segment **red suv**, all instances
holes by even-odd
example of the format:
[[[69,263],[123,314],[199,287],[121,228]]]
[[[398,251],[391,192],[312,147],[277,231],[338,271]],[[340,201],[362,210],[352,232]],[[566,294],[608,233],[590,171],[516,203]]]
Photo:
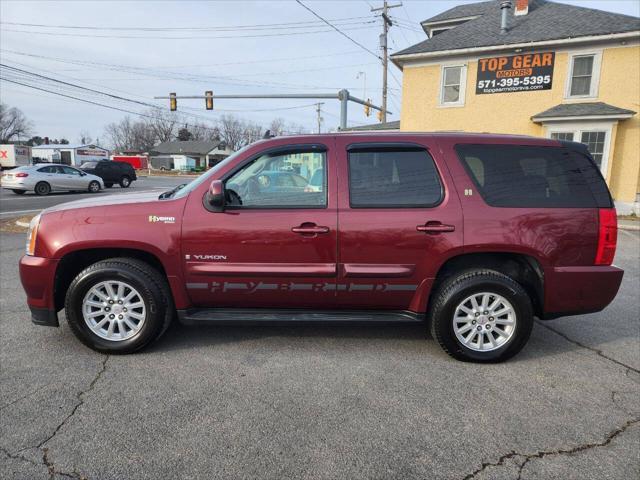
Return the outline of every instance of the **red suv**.
[[[427,322],[432,335],[449,354],[464,361],[493,362],[507,359],[523,348],[531,332],[534,315],[542,319],[601,311],[615,298],[624,272],[612,265],[617,239],[617,217],[606,184],[583,144],[525,137],[466,134],[363,133],[281,137],[257,142],[239,151],[186,186],[159,195],[152,192],[77,201],[47,209],[32,221],[25,255],[20,261],[20,273],[35,324],[58,326],[57,312],[64,308],[70,328],[83,343],[101,352],[128,353],[141,349],[161,336],[175,316],[184,324],[286,322]]]

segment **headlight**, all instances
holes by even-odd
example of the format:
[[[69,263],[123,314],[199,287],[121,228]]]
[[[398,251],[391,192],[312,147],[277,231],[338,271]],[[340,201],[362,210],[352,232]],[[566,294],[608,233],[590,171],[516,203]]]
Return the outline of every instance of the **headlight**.
[[[39,224],[41,216],[39,213],[37,216],[33,217],[30,223],[27,237],[26,246],[26,255],[30,255],[30,256],[34,255],[35,248],[38,229]]]

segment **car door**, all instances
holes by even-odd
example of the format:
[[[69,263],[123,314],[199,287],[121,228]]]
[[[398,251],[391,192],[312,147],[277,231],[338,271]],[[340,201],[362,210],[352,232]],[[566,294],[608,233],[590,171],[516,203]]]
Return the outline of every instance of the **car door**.
[[[61,179],[62,183],[62,187],[67,190],[84,190],[88,188],[88,181],[87,177],[83,176],[80,171],[72,167],[66,166],[57,167],[62,170]]]
[[[37,181],[43,181],[47,182],[50,186],[52,190],[57,190],[62,189],[62,175],[57,174],[60,167],[53,165],[51,166],[45,166],[37,169],[38,175]]]
[[[287,145],[261,150],[259,146],[249,150],[245,159],[221,178],[225,183],[227,204],[223,212],[213,213],[204,207],[202,194],[191,193],[185,209],[182,230],[182,251],[187,292],[195,306],[215,307],[332,308],[336,297],[335,284],[337,265],[337,242],[336,181],[327,174],[335,169],[335,151],[330,141],[323,144]],[[304,154],[307,158],[310,167],[324,171],[324,183],[315,191],[310,191],[302,184],[296,189],[273,189],[270,180],[292,163],[301,162]]]
[[[452,188],[446,166],[436,163],[439,153],[437,143],[427,137],[403,137],[400,143],[397,136],[385,140],[344,136],[337,139],[337,150],[340,156],[338,167],[339,189],[339,266],[337,282],[338,304],[345,308],[409,310],[416,312],[424,311],[430,288],[444,254],[457,248],[462,249],[462,216],[458,196]]]

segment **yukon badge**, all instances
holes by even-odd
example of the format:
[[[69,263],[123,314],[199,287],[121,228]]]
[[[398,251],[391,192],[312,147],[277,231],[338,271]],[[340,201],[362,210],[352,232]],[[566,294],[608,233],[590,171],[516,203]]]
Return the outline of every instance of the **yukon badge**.
[[[224,261],[228,260],[226,255],[208,254],[210,255],[197,254],[191,255],[187,254],[184,259],[188,260],[192,259],[198,261]]]

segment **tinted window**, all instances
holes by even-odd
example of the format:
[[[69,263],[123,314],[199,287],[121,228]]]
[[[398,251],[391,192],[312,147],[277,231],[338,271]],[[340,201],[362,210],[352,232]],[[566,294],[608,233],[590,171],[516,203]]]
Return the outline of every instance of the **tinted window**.
[[[408,148],[368,148],[363,150],[356,149],[349,152],[349,168],[350,202],[351,206],[356,208],[361,207],[379,208],[392,207],[430,207],[440,202],[442,195],[442,187],[432,158],[425,150]]]
[[[327,205],[326,188],[326,178],[323,173],[326,169],[326,152],[295,151],[283,153],[268,153],[260,156],[234,174],[226,181],[227,199],[227,205],[246,208],[268,208],[323,207]],[[309,180],[317,171],[321,171],[324,179],[318,186],[309,186]]]
[[[55,173],[55,167],[49,166],[41,168],[40,167],[37,171],[41,173]]]
[[[81,165],[81,168],[86,168],[91,169],[96,168],[96,167],[98,163],[96,162],[86,162]]]
[[[458,145],[456,149],[461,160],[484,199],[489,205],[497,207],[597,207],[593,192],[606,187],[593,162],[579,153],[565,148],[498,145]]]

